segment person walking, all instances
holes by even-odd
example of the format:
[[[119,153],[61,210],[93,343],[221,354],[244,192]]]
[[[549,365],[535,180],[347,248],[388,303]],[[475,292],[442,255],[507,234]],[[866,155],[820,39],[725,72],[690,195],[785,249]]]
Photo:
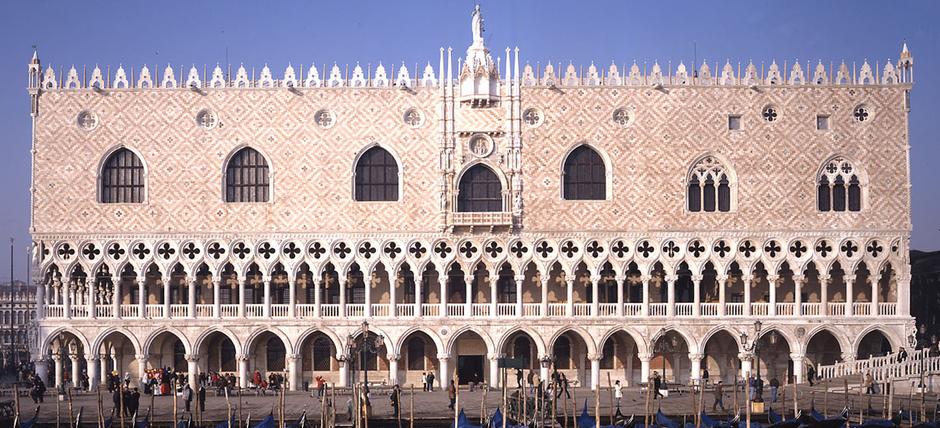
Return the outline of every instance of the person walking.
[[[707,367],[702,369],[702,385],[707,385],[709,380],[709,372],[707,368]]]
[[[435,376],[434,372],[429,372],[427,377],[428,381],[428,389],[429,393],[434,391],[434,386]]]
[[[714,412],[716,408],[720,408],[722,412],[726,410],[725,409],[723,403],[723,384],[721,380],[718,380],[715,385],[713,392],[714,396],[714,400],[712,410]]]
[[[815,374],[816,376],[815,368],[811,365],[810,365],[807,370],[807,378],[809,383],[811,387],[814,386]]]
[[[562,372],[560,376],[561,382],[561,386],[565,395],[567,399],[571,398],[569,390],[569,382],[564,372]],[[560,397],[561,393],[560,391],[557,396]]]
[[[658,372],[659,371],[654,371],[653,376],[654,399],[665,398],[661,391],[662,385],[662,379]]]
[[[188,382],[184,388],[182,392],[182,398],[185,404],[185,411],[190,413],[191,409],[191,403],[193,399],[193,391]]]
[[[770,386],[771,402],[777,402],[778,391],[780,386],[780,383],[776,376],[773,376],[770,381]]]
[[[451,410],[455,410],[456,398],[456,386],[453,380],[451,380],[449,386],[447,387],[447,391],[449,402],[448,408]]]
[[[617,407],[619,410],[621,402],[621,401],[623,397],[623,388],[621,383],[620,380],[616,380],[618,381],[615,381],[614,390],[614,395],[617,403]]]
[[[422,384],[422,391],[427,392],[428,390],[427,374],[426,372],[422,372],[421,378]]]
[[[396,385],[394,385],[389,397],[390,403],[393,410],[393,418],[397,419],[399,415],[400,395],[400,387],[397,383]]]
[[[866,389],[866,394],[874,394],[874,382],[870,372],[865,374],[864,385]]]
[[[115,411],[116,416],[120,416],[123,414],[122,401],[121,389],[119,388],[113,391],[112,395],[113,407]]]
[[[516,371],[516,376],[518,390],[519,389],[523,388],[523,372],[521,368],[517,368]]]

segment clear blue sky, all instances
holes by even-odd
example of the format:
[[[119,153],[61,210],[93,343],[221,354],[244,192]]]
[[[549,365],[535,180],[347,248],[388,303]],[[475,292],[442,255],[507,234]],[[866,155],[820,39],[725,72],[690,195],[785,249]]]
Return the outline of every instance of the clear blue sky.
[[[0,281],[9,277],[7,236],[15,237],[15,278],[25,279],[25,249],[28,242],[30,121],[26,85],[26,65],[36,43],[44,65],[112,65],[171,64],[179,65],[224,63],[227,47],[230,63],[260,67],[267,63],[279,75],[287,64],[378,63],[437,64],[439,46],[452,46],[461,54],[470,41],[469,18],[473,0],[375,1],[113,1],[31,1],[4,1],[0,17],[0,112],[5,119],[0,160],[0,197],[3,201],[0,223]],[[940,102],[940,1],[693,1],[482,1],[488,46],[500,52],[507,46],[519,46],[524,61],[572,61],[577,64],[643,61],[691,61],[695,41],[699,59],[766,62],[792,60],[852,61],[897,59],[902,40],[906,39],[915,57],[915,86],[910,124],[913,192],[913,249],[940,250],[940,158],[938,109],[930,103]]]

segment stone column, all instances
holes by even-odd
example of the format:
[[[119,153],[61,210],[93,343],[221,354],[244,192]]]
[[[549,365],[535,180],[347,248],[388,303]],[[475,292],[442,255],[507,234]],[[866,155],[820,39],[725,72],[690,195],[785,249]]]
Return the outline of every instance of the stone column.
[[[107,355],[99,355],[100,368],[99,373],[100,378],[99,379],[99,384],[105,384],[107,381],[107,375],[110,371],[108,363],[109,359]]]
[[[804,364],[804,355],[797,353],[791,353],[790,358],[793,362],[793,368],[794,382],[798,384],[803,382]]]
[[[162,277],[163,287],[164,293],[163,304],[164,312],[163,314],[164,318],[171,318],[170,306],[171,308],[171,275],[167,274]]]
[[[752,302],[751,289],[753,285],[754,277],[749,273],[744,273],[741,278],[744,291],[744,296],[743,315],[747,317],[752,314],[751,306]]]
[[[188,382],[193,391],[198,391],[198,355],[186,355],[187,365],[187,370]]]
[[[595,390],[599,387],[600,379],[600,356],[594,355],[589,357],[590,362],[591,376],[591,389]]]
[[[298,391],[298,388],[302,381],[299,377],[298,364],[297,366],[298,360],[302,357],[299,355],[295,355],[291,354],[286,356],[287,361],[288,375],[288,386],[290,391]]]
[[[113,290],[112,305],[113,317],[119,320],[122,316],[121,311],[121,305],[122,301],[121,296],[121,283],[120,276],[116,279],[112,277]],[[37,288],[38,293],[42,288]]]
[[[55,387],[59,388],[63,386],[63,375],[64,367],[61,355],[57,353],[52,355],[54,363],[55,375]]]
[[[726,307],[726,290],[728,275],[718,275],[716,278],[716,282],[718,287],[719,295],[719,306],[718,310],[719,316],[725,316],[727,312]]]
[[[602,278],[599,274],[591,275],[592,292],[591,316],[595,317],[599,316],[599,289]]]
[[[368,280],[364,277],[363,279],[365,291],[364,302],[364,318],[372,318],[372,288],[374,280],[371,273],[369,274]]]
[[[123,372],[120,366],[116,352],[112,344],[108,355],[111,361],[111,365],[118,376],[121,376]]]
[[[295,314],[296,298],[296,279],[290,277],[289,282],[288,316],[290,318],[294,318],[296,313]]]
[[[313,281],[314,285],[314,317],[319,319],[321,312],[321,280],[317,279]]]
[[[78,354],[70,354],[71,366],[71,381],[73,387],[78,387],[79,385],[80,370],[79,363],[79,358]]]
[[[217,278],[217,275],[213,274],[212,286],[213,288],[213,318],[221,318],[221,314],[220,289],[222,283],[221,278]]]
[[[700,285],[704,275],[698,274],[692,275],[691,279],[693,284],[693,299],[692,316],[697,317],[701,316],[701,296]]]
[[[141,277],[140,275],[136,275],[134,282],[137,284],[138,290],[138,318],[146,318],[146,307],[148,299],[146,287],[146,276]]]
[[[387,357],[389,364],[389,385],[398,385],[398,355],[388,355]]]
[[[670,274],[665,276],[665,278],[667,285],[667,308],[666,315],[671,318],[675,316],[675,307],[676,303],[675,294],[675,283],[678,276]]]
[[[523,303],[523,292],[525,276],[523,275],[517,275],[513,278],[515,279],[516,295],[516,317],[520,317],[524,316]]]
[[[414,309],[414,313],[415,317],[423,317],[423,310],[422,306],[423,302],[423,278],[419,278],[415,279]]]
[[[239,288],[238,293],[238,310],[237,315],[239,318],[243,318],[247,316],[246,307],[246,291],[248,280],[247,276],[238,279],[238,285]]]
[[[540,317],[546,317],[549,315],[548,310],[548,287],[549,281],[539,277],[538,281],[539,283],[541,295],[540,308]]]
[[[88,391],[93,391],[96,389],[98,382],[97,384],[96,380],[99,376],[98,358],[94,355],[87,354],[85,355],[86,361],[86,367],[88,379]]]
[[[502,380],[500,370],[498,366],[498,360],[500,357],[500,355],[489,355],[489,376],[486,380],[490,388],[496,388],[500,387]]]
[[[650,362],[652,358],[652,354],[644,354],[642,353],[638,355],[641,365],[641,383],[646,383],[650,381]]]
[[[819,280],[821,292],[820,297],[820,316],[828,316],[828,289],[829,281],[831,277],[828,275],[823,275],[819,275]]]
[[[349,285],[349,281],[348,278],[343,280],[341,284],[338,284],[340,288],[339,297],[339,311],[340,317],[347,317],[346,310],[346,289]]]
[[[188,307],[189,317],[194,318],[197,316],[196,311],[196,290],[199,285],[198,278],[194,275],[192,279],[189,282],[188,297]]]
[[[573,304],[573,289],[575,280],[573,272],[570,278],[566,275],[566,281],[567,287],[566,296],[566,316],[571,317],[574,315]]]
[[[448,298],[447,293],[449,279],[449,275],[445,273],[445,277],[443,279],[439,279],[440,287],[440,291],[439,316],[443,317],[447,317],[447,302]]]
[[[71,318],[71,298],[70,293],[71,293],[70,289],[73,281],[65,281],[63,284],[63,307],[65,318]]]
[[[804,275],[794,274],[792,278],[794,282],[794,316],[802,316],[802,286],[805,279]]]
[[[489,271],[488,274],[489,275],[486,282],[490,287],[490,297],[489,301],[490,305],[490,317],[496,317],[498,313],[498,286],[499,288],[498,274],[495,270]],[[494,282],[494,277],[496,279]]]
[[[139,354],[135,355],[138,365],[138,386],[142,387],[144,382],[146,378],[147,362],[149,355],[145,354]],[[121,376],[120,370],[118,370],[118,375]]]
[[[703,358],[703,354],[690,352],[689,356],[691,363],[691,369],[690,378],[693,383],[698,383],[701,379],[701,363]]]
[[[856,279],[856,275],[843,275],[843,281],[845,284],[846,293],[845,300],[845,316],[854,316],[854,305],[853,307],[854,299],[854,283]]]
[[[450,371],[448,366],[449,356],[445,354],[445,355],[438,355],[439,365],[439,383],[443,390],[448,385],[451,379],[449,375]]]
[[[902,268],[902,273],[896,274],[897,292],[897,315],[910,317],[910,300],[911,296],[910,289],[911,285],[910,282],[911,280],[910,267],[905,264]]]
[[[398,275],[396,275],[394,279],[390,278],[389,283],[389,317],[393,318],[397,317],[397,293]]]
[[[473,300],[472,289],[473,283],[475,279],[474,275],[470,274],[469,276],[470,280],[466,280],[467,277],[465,277],[465,301],[464,316],[468,317],[472,315],[472,306]]]
[[[264,275],[262,280],[263,284],[263,310],[262,315],[265,319],[269,319],[271,316],[271,297],[272,277],[269,275]]]
[[[650,285],[649,283],[651,279],[651,275],[641,275],[642,287],[642,300],[641,315],[644,317],[648,317],[650,313],[649,311],[650,297],[649,293],[650,291]]]
[[[777,301],[776,291],[777,283],[779,276],[774,274],[768,274],[767,278],[769,286],[769,302],[768,315],[772,317],[777,315],[776,305]]]
[[[92,283],[90,286],[86,281],[85,286],[87,293],[87,300],[86,300],[89,318],[97,318],[96,309],[96,304],[95,297],[97,284]]]
[[[338,382],[340,387],[349,387],[348,370],[348,364],[345,356],[338,356],[339,372],[339,380]]]
[[[616,318],[622,318],[624,315],[624,306],[625,302],[624,295],[624,288],[626,277],[627,276],[619,274],[615,276],[615,280],[617,284],[617,306],[615,312]]]
[[[868,279],[871,284],[871,316],[879,316],[879,298],[878,289],[879,279],[878,274],[874,273],[869,275]]]
[[[246,355],[237,355],[238,369],[238,380],[240,388],[248,388],[248,369],[249,357]]]
[[[751,373],[752,369],[752,360],[753,354],[741,352],[738,356],[741,363],[741,372],[739,376],[745,378]]]

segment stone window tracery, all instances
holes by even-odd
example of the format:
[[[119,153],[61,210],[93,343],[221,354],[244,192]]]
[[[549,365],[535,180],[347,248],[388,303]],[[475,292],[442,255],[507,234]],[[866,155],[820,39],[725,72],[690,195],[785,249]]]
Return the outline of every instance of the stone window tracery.
[[[770,123],[772,123],[776,121],[778,117],[778,111],[775,106],[769,105],[771,106],[766,106],[763,110],[761,115],[764,120]]]
[[[203,109],[197,113],[196,117],[196,121],[198,126],[204,129],[211,129],[215,127],[218,123],[218,119],[214,112],[208,109]]]
[[[354,196],[356,201],[397,201],[399,197],[399,168],[396,160],[388,151],[380,147],[372,147],[362,154],[358,160],[355,169],[355,183]]]
[[[868,120],[870,115],[870,109],[865,105],[863,104],[856,107],[853,111],[853,117],[855,121],[860,123]]]
[[[335,124],[335,115],[329,110],[325,109],[321,109],[316,112],[314,116],[314,120],[316,124],[320,127],[325,129],[330,128]]]
[[[403,119],[405,124],[413,128],[417,128],[422,126],[424,122],[424,118],[420,111],[414,108],[409,108],[405,113]]]
[[[692,168],[688,179],[687,198],[689,212],[727,212],[731,211],[732,201],[731,181],[728,169],[717,159],[712,156],[704,156]]]
[[[101,203],[144,203],[145,188],[143,163],[135,153],[126,148],[121,148],[110,154],[103,166],[99,179],[100,185],[99,193]]]
[[[267,161],[259,152],[247,146],[233,155],[226,166],[225,183],[225,202],[269,202],[270,184],[269,169]]]
[[[523,113],[522,119],[528,126],[532,127],[536,127],[540,125],[543,120],[543,113],[539,109],[535,108],[527,108]]]
[[[573,150],[565,160],[563,170],[563,199],[568,200],[606,200],[606,167],[600,155],[593,149],[586,145],[581,145]]]
[[[629,125],[632,119],[630,112],[623,108],[619,108],[613,111],[612,120],[621,127],[625,127]]]
[[[99,120],[97,114],[91,111],[86,110],[79,113],[77,117],[77,125],[82,129],[88,131],[94,130],[98,126]]]
[[[836,157],[829,161],[823,168],[817,180],[817,207],[819,212],[842,212],[846,211],[857,212],[861,210],[861,184],[858,171],[854,167],[851,162],[841,157]]]

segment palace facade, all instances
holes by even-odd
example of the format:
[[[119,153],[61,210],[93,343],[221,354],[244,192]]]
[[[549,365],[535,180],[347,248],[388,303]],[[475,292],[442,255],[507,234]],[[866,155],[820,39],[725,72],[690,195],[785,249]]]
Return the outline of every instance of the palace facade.
[[[544,377],[557,368],[583,387],[621,378],[632,385],[661,370],[669,381],[698,380],[701,368],[727,381],[757,365],[782,380],[801,381],[807,366],[868,357],[903,345],[911,329],[909,243],[911,231],[908,120],[914,61],[905,45],[898,60],[870,63],[679,64],[611,64],[607,66],[523,62],[518,48],[492,54],[483,42],[480,10],[474,12],[473,42],[464,55],[442,48],[436,65],[288,66],[284,72],[224,67],[43,68],[35,55],[28,67],[33,123],[31,225],[38,319],[33,354],[38,370],[60,384],[86,370],[93,380],[115,370],[137,378],[144,369],[170,365],[194,377],[202,371],[236,372],[245,385],[251,372],[285,371],[293,389],[319,375],[346,386],[368,367],[371,382],[418,383],[422,372],[437,371],[440,379],[479,377],[496,384],[499,357],[517,358]],[[361,353],[363,337],[380,346]]]

